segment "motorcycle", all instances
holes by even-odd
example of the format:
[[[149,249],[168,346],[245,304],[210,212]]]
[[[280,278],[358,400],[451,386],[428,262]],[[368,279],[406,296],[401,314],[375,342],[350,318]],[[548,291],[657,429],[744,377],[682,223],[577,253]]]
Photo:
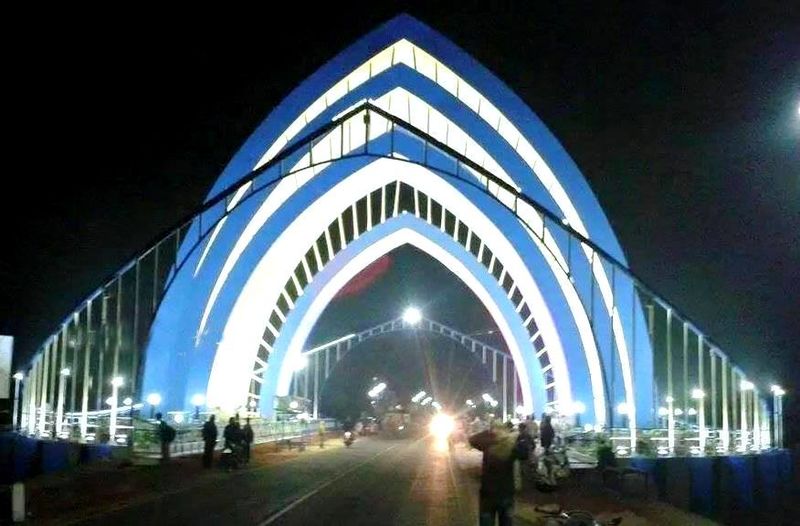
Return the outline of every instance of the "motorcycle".
[[[344,434],[343,440],[346,447],[350,447],[354,441],[355,439],[354,433],[350,431],[346,431]]]

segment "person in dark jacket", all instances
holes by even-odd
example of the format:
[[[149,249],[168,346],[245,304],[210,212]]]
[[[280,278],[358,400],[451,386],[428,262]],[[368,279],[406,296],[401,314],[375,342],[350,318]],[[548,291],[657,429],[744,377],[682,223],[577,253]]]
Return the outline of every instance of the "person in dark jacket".
[[[244,462],[248,463],[250,459],[250,454],[251,446],[253,442],[254,438],[254,433],[250,424],[250,417],[246,417],[246,422],[242,430],[243,456]]]
[[[555,436],[555,432],[551,422],[551,415],[544,414],[542,419],[542,423],[540,427],[540,435],[541,445],[545,452],[549,449],[553,442]]]
[[[223,433],[223,437],[225,441],[225,448],[238,451],[241,446],[242,438],[242,433],[237,421],[234,417],[230,417],[229,424],[225,426]]]
[[[213,453],[217,442],[218,432],[215,422],[215,415],[211,415],[208,420],[204,424],[202,430],[202,436],[204,443],[203,466],[206,468],[211,468],[213,461]]]
[[[514,481],[514,461],[527,459],[528,453],[525,445],[519,441],[517,435],[499,422],[493,422],[490,429],[471,436],[469,442],[471,446],[483,452],[481,483],[479,497],[479,526],[494,526],[496,517],[500,526],[510,526],[512,522],[512,515],[515,488]]]

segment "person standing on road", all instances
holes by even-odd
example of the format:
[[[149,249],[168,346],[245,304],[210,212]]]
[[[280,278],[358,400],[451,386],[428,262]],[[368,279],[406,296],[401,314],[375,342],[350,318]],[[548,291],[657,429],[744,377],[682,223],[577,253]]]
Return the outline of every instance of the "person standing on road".
[[[251,445],[254,439],[254,434],[250,422],[250,417],[246,417],[246,422],[242,430],[243,452],[244,462],[249,464],[250,457]]]
[[[325,438],[326,428],[324,422],[325,421],[320,420],[318,426],[319,442],[319,446],[320,448],[324,448]]]
[[[550,450],[548,449],[552,446],[555,436],[555,432],[551,422],[551,415],[545,414],[542,418],[542,423],[540,427],[540,435],[541,445],[544,450],[545,454]]]
[[[161,447],[161,463],[167,463],[170,459],[170,444],[175,439],[176,433],[175,429],[167,424],[162,418],[162,413],[159,412],[155,415],[158,427],[157,431]]]
[[[516,434],[510,431],[500,421],[494,421],[489,429],[471,436],[469,442],[472,447],[483,452],[479,507],[479,526],[494,526],[496,517],[500,526],[510,526],[512,522],[512,515],[515,488],[514,473],[515,460],[527,460],[528,451],[520,442]]]
[[[213,453],[217,442],[218,432],[215,422],[215,415],[212,414],[204,424],[202,430],[202,436],[204,443],[203,466],[206,468],[211,468],[213,461]]]

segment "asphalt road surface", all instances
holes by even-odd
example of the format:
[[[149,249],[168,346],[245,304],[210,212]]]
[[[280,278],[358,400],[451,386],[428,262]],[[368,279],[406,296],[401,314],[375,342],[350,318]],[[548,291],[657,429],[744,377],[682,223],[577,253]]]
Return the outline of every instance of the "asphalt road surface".
[[[112,512],[84,520],[80,524],[256,525],[261,526],[278,525],[472,525],[477,524],[477,475],[479,468],[479,455],[461,448],[451,451],[438,447],[430,440],[385,440],[374,438],[361,438],[351,448],[339,448],[304,454],[293,460],[277,465],[231,473],[222,473],[212,481],[172,492],[164,491],[156,498],[125,506]]]

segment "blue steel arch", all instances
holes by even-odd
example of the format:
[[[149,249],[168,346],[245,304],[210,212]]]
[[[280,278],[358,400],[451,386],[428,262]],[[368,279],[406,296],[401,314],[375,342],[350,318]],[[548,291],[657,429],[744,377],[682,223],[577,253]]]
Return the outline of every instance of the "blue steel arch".
[[[175,406],[185,406],[192,394],[208,390],[208,369],[241,286],[246,282],[263,249],[279,232],[278,225],[291,223],[301,207],[289,204],[278,207],[255,243],[248,246],[229,272],[224,269],[224,261],[258,210],[260,204],[253,200],[238,206],[209,241],[202,257],[197,256],[195,276],[178,276],[154,320],[147,356],[144,390],[160,390]],[[407,16],[402,16],[389,22],[343,52],[297,88],[262,124],[234,157],[212,190],[209,199],[257,166],[265,150],[297,117],[298,112],[316,100],[345,73],[394,42],[405,39],[434,52],[435,56],[490,99],[504,115],[511,116],[522,135],[535,145],[538,153],[563,187],[587,228],[587,236],[620,261],[625,261],[608,223],[590,189],[567,154],[531,111],[500,81],[437,33]],[[298,141],[352,103],[365,98],[380,97],[393,88],[402,87],[425,101],[468,132],[513,178],[520,188],[560,216],[565,214],[520,160],[487,124],[465,109],[459,100],[404,64],[397,64],[369,80],[319,113],[299,130],[288,144]],[[537,284],[544,287],[568,355],[585,352],[576,338],[573,318],[549,272],[528,260]],[[198,313],[190,306],[207,303],[209,283],[218,278],[225,273],[224,284],[201,333],[196,333]],[[600,349],[604,366],[603,379],[623,376],[622,369],[631,365],[622,360],[614,342]],[[652,365],[648,342],[639,336],[632,344],[644,350],[634,365],[636,378],[651,383]],[[585,380],[586,366],[570,366],[570,376],[585,377],[577,382],[572,398],[588,400],[592,395]],[[636,398],[637,411],[646,423],[652,413],[651,389],[644,389]],[[519,223],[496,215],[508,237],[522,244],[524,235]],[[634,299],[617,313],[625,327],[641,315]],[[611,321],[601,322],[592,316],[593,330],[605,335],[594,340],[610,341],[614,339]],[[294,197],[308,205],[318,182],[313,180]],[[473,189],[459,188],[475,202],[485,201],[486,208],[498,207]],[[624,390],[611,389],[606,395],[608,405],[626,397]],[[572,281],[591,282],[591,294],[594,290],[592,271],[580,277],[577,267]],[[327,172],[348,172],[348,163],[340,161]],[[178,378],[168,372],[188,368],[189,373]],[[524,258],[536,258],[536,250],[521,252]],[[277,354],[272,356],[269,374],[276,370]],[[269,403],[265,397],[261,410],[268,412]],[[581,360],[574,356],[569,360],[574,364]]]

